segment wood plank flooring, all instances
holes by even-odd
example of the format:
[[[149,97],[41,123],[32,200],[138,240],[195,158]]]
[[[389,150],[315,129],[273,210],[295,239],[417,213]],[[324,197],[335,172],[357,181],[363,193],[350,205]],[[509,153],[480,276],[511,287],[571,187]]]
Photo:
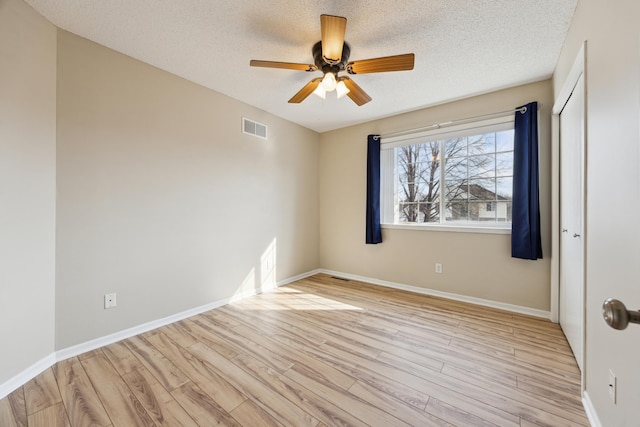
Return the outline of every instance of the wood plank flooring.
[[[580,398],[580,374],[561,329],[549,321],[478,306],[333,278],[318,274],[268,293],[255,296],[58,363],[0,401],[0,426],[261,426],[553,426],[589,426]]]

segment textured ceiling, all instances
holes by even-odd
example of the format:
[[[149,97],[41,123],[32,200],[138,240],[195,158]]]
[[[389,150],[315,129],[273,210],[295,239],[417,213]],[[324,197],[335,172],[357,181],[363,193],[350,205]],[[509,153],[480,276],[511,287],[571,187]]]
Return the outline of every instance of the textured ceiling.
[[[39,12],[59,27],[140,60],[314,130],[321,132],[550,77],[553,71],[578,0],[324,0],[270,1],[244,0],[26,0]],[[334,91],[324,100],[312,95],[301,104],[287,104],[288,99],[320,72],[310,73],[298,71],[249,67],[250,59],[313,63],[311,47],[320,37],[320,14],[344,16],[348,19],[345,39],[351,46],[351,61],[412,52],[416,55],[414,71],[356,75],[352,77],[374,100],[359,108],[349,98],[336,99]]]

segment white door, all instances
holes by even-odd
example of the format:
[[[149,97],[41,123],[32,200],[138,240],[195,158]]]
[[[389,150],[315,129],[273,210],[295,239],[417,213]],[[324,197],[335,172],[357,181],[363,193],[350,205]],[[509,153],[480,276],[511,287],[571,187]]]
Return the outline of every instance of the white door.
[[[584,217],[583,212],[584,202],[584,77],[583,74],[578,80],[574,89],[560,115],[560,254],[560,277],[559,318],[560,324],[581,370],[583,363],[584,313]]]

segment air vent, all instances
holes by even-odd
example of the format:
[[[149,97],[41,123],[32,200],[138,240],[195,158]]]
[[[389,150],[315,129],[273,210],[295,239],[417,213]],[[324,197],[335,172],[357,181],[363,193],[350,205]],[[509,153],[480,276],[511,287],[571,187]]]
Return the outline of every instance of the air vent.
[[[242,127],[243,133],[252,135],[263,139],[267,139],[267,126],[265,125],[243,117]]]
[[[332,279],[340,280],[341,281],[350,282],[350,279],[340,277],[336,276],[331,276]]]

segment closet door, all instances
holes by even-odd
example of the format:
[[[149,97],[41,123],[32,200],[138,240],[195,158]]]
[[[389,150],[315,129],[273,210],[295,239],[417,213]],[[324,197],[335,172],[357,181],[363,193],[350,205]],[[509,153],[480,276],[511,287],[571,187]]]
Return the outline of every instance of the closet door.
[[[559,316],[560,324],[581,370],[583,365],[584,313],[584,165],[584,74],[579,79],[572,93],[560,115],[560,256],[560,283]]]

